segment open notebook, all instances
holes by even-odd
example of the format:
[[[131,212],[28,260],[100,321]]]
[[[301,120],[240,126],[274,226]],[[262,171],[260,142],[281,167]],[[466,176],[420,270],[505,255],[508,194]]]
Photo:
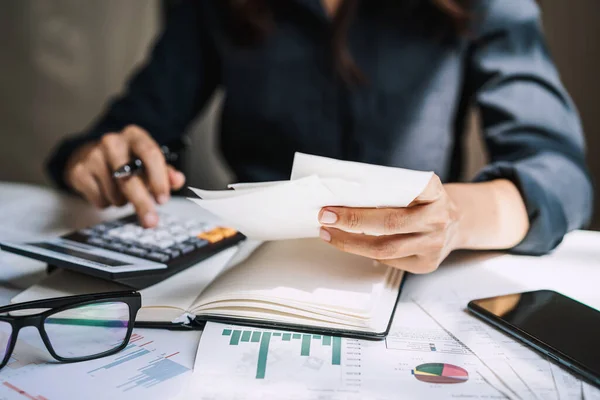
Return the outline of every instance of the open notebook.
[[[147,289],[141,290],[143,306],[135,322],[168,323],[185,321],[189,315],[196,322],[211,320],[242,324],[336,334],[369,338],[383,338],[387,333],[399,294],[404,272],[374,262],[369,259],[344,253],[317,239],[298,239],[269,242],[261,245],[242,261],[237,263],[245,251],[232,249],[216,255],[223,260],[208,260]],[[119,285],[62,269],[14,298],[13,303],[42,298],[123,289]]]

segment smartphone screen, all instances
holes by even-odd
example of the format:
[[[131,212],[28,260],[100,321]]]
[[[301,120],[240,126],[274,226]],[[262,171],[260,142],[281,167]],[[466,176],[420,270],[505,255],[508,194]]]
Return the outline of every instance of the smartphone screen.
[[[547,290],[543,290],[475,300],[468,304],[471,311],[530,344],[540,347],[549,352],[568,366],[575,367],[577,372],[591,374],[600,381],[600,348],[598,344],[600,339],[600,312],[592,308],[556,292]],[[572,361],[579,365],[573,365]]]

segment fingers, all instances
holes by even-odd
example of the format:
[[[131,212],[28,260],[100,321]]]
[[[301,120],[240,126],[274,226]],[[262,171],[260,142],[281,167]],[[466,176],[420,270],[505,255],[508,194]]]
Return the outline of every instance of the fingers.
[[[321,238],[340,250],[376,260],[384,264],[400,269],[415,273],[426,273],[434,271],[446,254],[446,242],[445,237],[442,233],[434,234],[417,233],[388,236],[371,236],[347,232],[333,228],[322,228],[320,234]]]
[[[98,183],[94,178],[89,170],[84,163],[79,162],[70,169],[67,179],[75,191],[79,193],[90,203],[99,208],[106,208],[109,204],[102,192]]]
[[[132,126],[126,128],[123,132],[129,143],[132,153],[141,159],[144,165],[146,178],[151,191],[159,204],[164,204],[169,200],[170,188],[166,161],[157,143],[145,131],[138,127]]]
[[[404,257],[417,254],[428,250],[426,244],[426,236],[423,234],[412,234],[388,236],[372,236],[347,232],[333,228],[321,228],[321,238],[343,251],[370,258],[378,260],[386,260]]]
[[[98,147],[95,147],[88,155],[86,161],[89,170],[98,183],[103,194],[110,204],[118,206],[122,206],[126,204],[126,200],[121,193],[112,177],[111,170],[105,157],[105,153]]]
[[[74,152],[69,161],[65,170],[65,178],[66,182],[93,204],[99,207],[105,207],[111,204],[119,206],[124,205],[128,201],[132,203],[144,227],[154,227],[158,222],[158,218],[155,208],[155,201],[161,204],[168,202],[171,189],[180,189],[185,183],[185,177],[182,173],[167,165],[164,157],[157,143],[141,128],[134,126],[129,126],[120,133],[105,134],[99,142],[91,143],[83,146]],[[139,176],[135,176],[122,180],[115,181],[112,176],[112,172],[130,161],[133,154],[141,159],[145,169],[144,180]]]
[[[364,233],[368,235],[391,235],[421,232],[430,232],[444,228],[450,219],[443,203],[434,203],[405,208],[362,208],[328,207],[323,208],[319,214],[319,220],[322,225],[334,227],[347,232],[358,233]]]
[[[185,183],[186,178],[185,177],[185,176],[182,172],[178,171],[173,167],[169,165],[167,168],[168,172],[169,183],[172,190],[178,190],[182,188]]]
[[[133,205],[142,225],[147,228],[156,226],[158,222],[158,216],[155,209],[155,205],[152,197],[142,179],[138,176],[133,176],[120,183],[121,190],[125,196]]]
[[[434,175],[424,190],[410,206],[405,208],[369,208],[325,207],[319,212],[319,221],[323,226],[320,233],[321,238],[342,251],[370,258],[393,267],[415,273],[433,272],[452,249],[452,233],[458,218],[456,211],[438,177]]]
[[[443,235],[414,234],[377,237],[346,232],[332,228],[322,228],[320,237],[340,250],[376,260],[384,264],[413,273],[428,273],[437,269],[444,253],[445,241]]]
[[[141,222],[144,227],[154,227],[158,222],[158,217],[156,213],[153,199],[142,179],[138,176],[131,176],[133,177],[118,181],[118,185],[121,192],[128,201],[132,203]],[[127,145],[127,140],[120,134],[110,134],[103,137],[102,142],[111,170],[115,170],[129,161],[129,148]]]

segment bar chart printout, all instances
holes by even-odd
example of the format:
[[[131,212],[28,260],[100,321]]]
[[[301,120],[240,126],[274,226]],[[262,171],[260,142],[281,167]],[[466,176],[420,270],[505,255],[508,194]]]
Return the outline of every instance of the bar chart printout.
[[[403,398],[419,400],[431,399],[464,398],[486,400],[507,398],[488,379],[479,374],[483,367],[477,357],[471,354],[440,354],[430,350],[426,352],[407,350],[389,349],[383,341],[370,341],[310,334],[243,327],[207,322],[199,345],[187,400],[202,398],[276,399],[280,398],[317,399],[392,399]]]
[[[263,331],[247,329],[240,329],[224,328],[220,334],[228,339],[229,346],[258,346],[258,357],[256,367],[255,379],[265,379],[270,348],[272,341],[291,342],[295,342],[300,344],[299,357],[311,357],[311,347],[318,346],[331,348],[330,365],[335,366],[341,366],[342,341],[340,337],[311,334],[280,332]],[[313,359],[308,358],[309,362]]]
[[[207,398],[250,398],[254,399],[273,398],[281,398],[281,392],[293,392],[297,398],[330,398],[338,393],[345,398],[350,394],[359,395],[362,385],[362,354],[364,343],[359,340],[326,335],[263,329],[208,322],[204,328],[196,356],[191,387],[193,394],[201,394]]]
[[[128,377],[121,378],[121,382],[115,386],[121,391],[128,391],[138,388],[148,388],[164,382],[190,371],[187,367],[173,360],[180,352],[167,353],[158,351],[152,346],[153,342],[140,334],[134,333],[131,338],[130,342],[126,348],[115,356],[106,359],[106,363],[87,371],[87,374],[91,376],[100,376],[107,373],[113,376],[113,372],[119,376],[123,377],[123,367],[129,371]]]
[[[170,398],[179,393],[193,367],[194,355],[200,336],[199,332],[178,332],[177,340],[173,340],[173,333],[166,330],[134,330],[129,343],[125,349],[113,355],[79,363],[66,363],[46,362],[39,356],[34,357],[35,349],[19,349],[10,365],[0,371],[0,400],[10,400],[20,398],[26,398],[38,400],[49,400],[79,398],[93,400],[142,398],[149,400]],[[65,382],[66,378],[69,384],[54,384],[58,382]]]

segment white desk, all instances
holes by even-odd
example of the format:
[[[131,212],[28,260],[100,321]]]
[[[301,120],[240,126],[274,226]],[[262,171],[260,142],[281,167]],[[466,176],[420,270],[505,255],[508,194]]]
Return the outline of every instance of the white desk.
[[[597,286],[600,281],[600,233],[579,231],[569,234],[557,250],[550,255],[539,257],[520,257],[497,253],[465,253],[453,254],[436,273],[423,276],[412,276],[405,287],[404,295],[419,299],[435,298],[440,293],[448,293],[449,289],[457,293],[468,293],[474,296],[484,296],[529,289],[543,288],[554,289],[600,309],[600,291]],[[25,185],[0,183],[0,239],[20,240],[41,236],[53,236],[96,223],[103,219],[110,219],[132,213],[130,206],[119,210],[112,209],[101,212],[95,210],[79,199],[47,189]],[[44,274],[44,264],[5,253],[0,253],[0,283],[16,291],[32,284]],[[163,209],[176,215],[198,215],[202,212],[200,208],[185,199],[174,199]]]
[[[405,295],[418,298],[435,298],[435,293],[451,290],[457,293],[467,293],[474,298],[527,290],[544,289],[554,289],[600,310],[600,291],[598,285],[600,281],[600,232],[576,231],[568,234],[561,245],[551,254],[539,257],[519,256],[497,253],[473,253],[463,252],[452,255],[435,273],[428,275],[412,276],[406,286]]]

